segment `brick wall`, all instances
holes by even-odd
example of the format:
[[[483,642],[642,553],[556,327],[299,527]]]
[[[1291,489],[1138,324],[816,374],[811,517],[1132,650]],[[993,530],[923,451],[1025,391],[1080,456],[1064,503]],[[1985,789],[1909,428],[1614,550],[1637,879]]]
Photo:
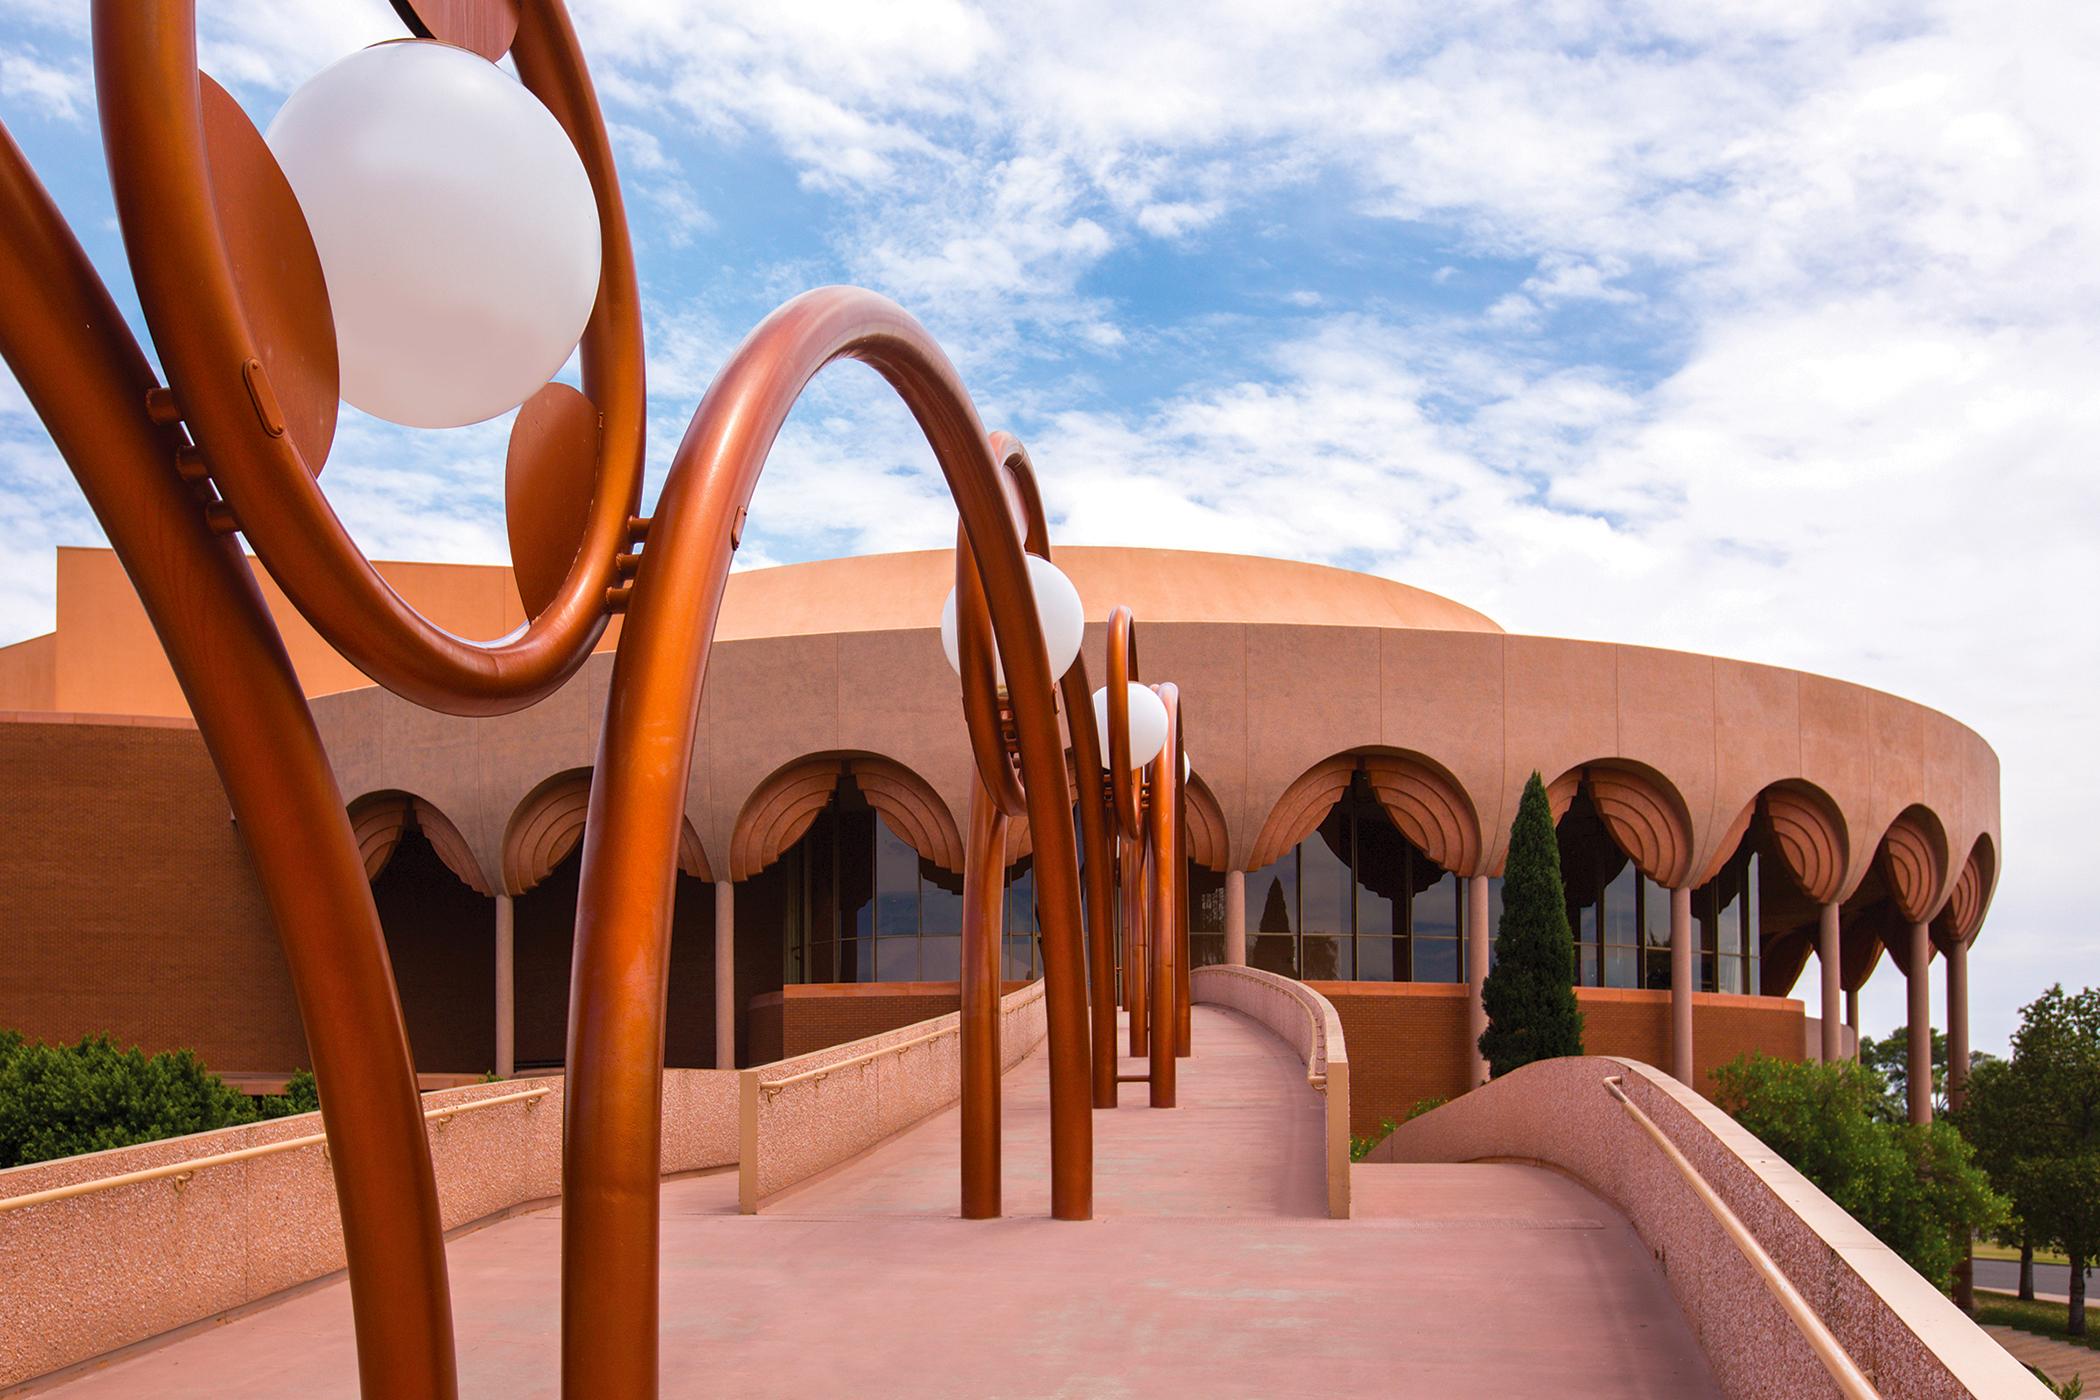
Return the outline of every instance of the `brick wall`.
[[[1399,1121],[1422,1098],[1457,1096],[1468,1087],[1467,990],[1462,984],[1317,982],[1311,984],[1334,1003],[1343,1024],[1351,1065],[1352,1133],[1369,1134],[1388,1116]],[[1711,1093],[1710,1073],[1750,1049],[1789,1060],[1802,1058],[1804,1019],[1802,1002],[1788,999],[1701,993],[1694,996],[1694,1057],[1701,1093]],[[1579,987],[1576,994],[1584,1016],[1584,1048],[1588,1054],[1627,1057],[1666,1069],[1669,1064],[1669,992]]]
[[[747,1011],[752,1064],[764,1064],[870,1036],[956,1011],[959,1007],[959,990],[955,982],[903,982],[889,983],[793,985],[752,998]],[[1002,995],[1020,989],[1025,983],[1016,981],[1003,984]]]
[[[99,1030],[151,1052],[187,1046],[215,1070],[283,1071],[310,1063],[289,980],[267,910],[201,738],[188,724],[60,721],[0,721],[0,850],[5,850],[6,874],[0,881],[0,1023],[44,1040],[69,1041]]]

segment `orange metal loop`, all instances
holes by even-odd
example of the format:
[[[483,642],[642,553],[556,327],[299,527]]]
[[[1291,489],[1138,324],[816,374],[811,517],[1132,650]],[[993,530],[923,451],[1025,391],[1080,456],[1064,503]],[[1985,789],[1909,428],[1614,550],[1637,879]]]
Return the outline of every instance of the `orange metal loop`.
[[[511,51],[519,76],[567,130],[592,182],[602,232],[599,299],[581,342],[585,392],[603,414],[594,493],[577,555],[556,597],[520,633],[485,644],[454,637],[412,608],[381,578],[344,529],[290,434],[271,436],[259,422],[240,368],[258,355],[214,209],[199,92],[194,0],[142,6],[131,0],[95,0],[93,44],[98,100],[117,211],[140,302],[176,398],[250,544],[302,615],[348,659],[379,683],[421,705],[458,714],[495,714],[525,707],[558,687],[587,657],[606,624],[605,592],[640,496],[645,412],[639,300],[621,193],[605,128],[579,44],[560,0],[528,5]]]
[[[980,778],[993,810],[1006,818],[1020,816],[1026,811],[1026,797],[1004,737],[994,665],[995,648],[990,614],[983,583],[966,531],[957,529],[956,570],[958,654],[966,730]]]
[[[656,1382],[662,1053],[677,839],[712,640],[733,553],[732,537],[780,428],[810,378],[833,359],[857,358],[881,373],[916,416],[955,499],[1006,669],[1035,852],[1050,1054],[1052,1216],[1070,1221],[1091,1215],[1092,1159],[1085,988],[1076,855],[1055,694],[1023,557],[984,431],[954,369],[922,327],[892,301],[859,289],[828,287],[783,305],[751,334],[711,384],[680,445],[660,497],[614,665],[583,842],[569,1026],[563,1213],[563,1370],[569,1394],[650,1395]]]
[[[1079,776],[1077,808],[1080,845],[1083,850],[1094,1105],[1098,1108],[1113,1108],[1117,1101],[1115,986],[1116,856],[1106,795],[1097,775],[1102,771],[1101,742],[1091,716],[1092,690],[1083,651],[1059,682],[1074,773]],[[993,457],[1003,467],[1010,498],[1018,510],[1027,550],[1048,560],[1051,556],[1046,513],[1028,450],[1011,434],[995,431],[989,438]]]
[[[1108,720],[1109,763],[1113,804],[1119,829],[1125,838],[1135,840],[1141,835],[1143,807],[1138,777],[1131,764],[1128,699],[1128,685],[1140,679],[1134,617],[1128,606],[1117,605],[1109,614],[1107,646],[1107,686],[1106,705]]]

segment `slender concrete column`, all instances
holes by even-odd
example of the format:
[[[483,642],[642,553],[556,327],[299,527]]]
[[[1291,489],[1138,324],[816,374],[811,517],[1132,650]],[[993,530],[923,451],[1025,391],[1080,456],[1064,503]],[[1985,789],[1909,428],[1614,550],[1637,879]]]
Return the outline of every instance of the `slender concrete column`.
[[[1841,1058],[1843,1038],[1839,1010],[1842,999],[1840,982],[1841,968],[1839,906],[1835,901],[1822,905],[1819,914],[1818,955],[1821,983],[1820,1055],[1824,1063],[1833,1063]]]
[[[1852,1033],[1853,1048],[1851,1057],[1856,1063],[1860,1059],[1860,1017],[1858,989],[1850,989],[1845,992],[1845,1009],[1846,1025]]]
[[[1909,1119],[1913,1124],[1929,1124],[1933,1119],[1929,985],[1929,958],[1931,949],[1928,924],[1917,922],[1909,927],[1909,971],[1907,976],[1908,1026],[1907,1080]]]
[[[1671,1003],[1671,1041],[1672,1075],[1688,1086],[1694,1087],[1693,1000],[1696,983],[1694,940],[1697,934],[1691,917],[1690,888],[1670,889]]]
[[[499,1077],[508,1078],[515,1074],[515,982],[514,959],[514,906],[512,896],[499,893],[495,898],[495,956],[494,960],[495,1026],[494,1071]]]
[[[1959,1108],[1964,1104],[1970,1069],[1970,1035],[1967,974],[1967,944],[1957,944],[1947,955],[1946,984],[1948,1035],[1947,1095],[1950,1108]]]
[[[1245,919],[1245,872],[1234,869],[1227,872],[1225,879],[1225,963],[1239,967],[1247,965],[1247,943]]]
[[[1490,888],[1488,876],[1478,875],[1468,879],[1466,898],[1466,970],[1469,998],[1467,1055],[1471,1066],[1471,1083],[1476,1086],[1486,1083],[1489,1077],[1487,1061],[1479,1049],[1479,1041],[1488,1026],[1482,992],[1489,969],[1492,932],[1489,925]]]
[[[714,982],[715,1068],[736,1068],[736,1006],[734,964],[735,931],[734,922],[734,882],[719,878],[714,884]]]

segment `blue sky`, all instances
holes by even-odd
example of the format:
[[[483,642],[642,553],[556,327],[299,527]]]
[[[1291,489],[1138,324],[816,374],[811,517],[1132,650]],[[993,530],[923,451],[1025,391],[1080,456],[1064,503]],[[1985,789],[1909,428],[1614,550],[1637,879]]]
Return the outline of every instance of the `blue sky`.
[[[2017,1005],[2052,980],[2100,982],[2084,837],[2100,719],[2100,472],[2100,154],[2089,99],[2100,79],[2100,10],[2082,3],[1791,3],[1265,4],[1036,6],[572,0],[621,157],[649,313],[652,461],[659,472],[715,367],[772,305],[811,285],[873,285],[922,317],[960,365],[988,424],[1018,431],[1036,453],[1059,539],[1276,553],[1374,570],[1462,599],[1518,630],[1683,647],[1816,670],[1920,699],[1978,728],[2004,759],[2006,872],[1974,963],[1979,1045],[2001,1042]],[[755,501],[745,555],[759,563],[949,543],[953,510],[911,423],[868,372],[842,366],[798,410]],[[374,556],[500,561],[502,422],[440,435],[399,430],[347,411],[326,479],[335,505]],[[95,130],[83,5],[74,0],[0,0],[0,118],[29,153],[122,302],[130,298]],[[51,627],[52,547],[101,537],[11,380],[0,376],[0,642]],[[401,33],[383,0],[204,3],[203,59],[263,125],[299,81],[362,44]],[[1870,1030],[1901,1019],[1901,979],[1884,969],[1865,994]]]

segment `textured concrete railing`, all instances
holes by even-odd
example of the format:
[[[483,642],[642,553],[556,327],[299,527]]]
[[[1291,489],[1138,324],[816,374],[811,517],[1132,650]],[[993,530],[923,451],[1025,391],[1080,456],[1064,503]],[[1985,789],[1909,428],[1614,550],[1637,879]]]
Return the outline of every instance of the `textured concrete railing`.
[[[1623,1089],[1742,1222],[1881,1394],[1893,1397],[2008,1397],[2046,1394],[2009,1354],[1896,1255],[1784,1161],[1713,1105],[1651,1066],[1615,1058],[1585,1057],[1539,1062],[1509,1074],[1400,1127],[1371,1154],[1371,1162],[1458,1162],[1485,1159],[1530,1160],[1575,1176],[1626,1215],[1657,1258],[1726,1396],[1759,1398],[1836,1396],[1838,1388],[1757,1272],[1666,1156],[1610,1094],[1604,1080],[1623,1074]]]
[[[1329,999],[1301,981],[1242,966],[1212,965],[1191,972],[1191,999],[1196,1002],[1225,1006],[1250,1016],[1296,1048],[1307,1067],[1308,1082],[1325,1095],[1324,1162],[1330,1218],[1350,1216],[1350,1085],[1347,1049],[1338,1013]]]
[[[191,1175],[153,1178],[0,1212],[0,1389],[50,1373],[185,1325],[211,1318],[345,1267],[332,1175],[321,1143],[201,1167]],[[554,1077],[478,1085],[424,1095],[425,1110],[441,1110],[544,1086],[545,1095],[431,1119],[429,1138],[445,1227],[451,1229],[560,1192],[563,1080]],[[319,1116],[308,1114],[19,1167],[0,1173],[0,1200],[312,1136],[320,1131]],[[671,1069],[665,1073],[664,1170],[674,1172],[729,1165],[736,1160],[735,1071]]]
[[[961,1067],[958,1012],[739,1072],[740,1210],[755,1214],[768,1198],[855,1156],[960,1099]],[[1042,1042],[1046,1029],[1042,982],[1035,982],[1002,998],[1002,1066],[1009,1069]]]

